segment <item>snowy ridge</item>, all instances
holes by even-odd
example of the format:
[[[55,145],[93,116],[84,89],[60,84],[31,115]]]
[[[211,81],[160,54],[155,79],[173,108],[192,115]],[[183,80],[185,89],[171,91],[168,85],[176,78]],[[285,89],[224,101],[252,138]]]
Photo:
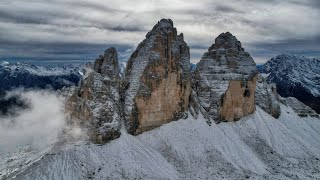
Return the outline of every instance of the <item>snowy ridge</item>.
[[[76,85],[79,81],[81,77],[80,66],[71,66],[73,65],[65,66],[50,67],[44,66],[37,66],[32,64],[24,63],[17,63],[13,64],[4,61],[0,63],[0,90],[9,90],[13,88],[21,87],[28,88],[39,88],[43,89],[44,88],[51,87],[54,89],[59,89],[63,87],[63,86],[67,86]]]
[[[32,64],[26,63],[18,63],[10,64],[9,62],[3,61],[0,63],[0,67],[2,70],[2,68],[12,73],[9,75],[14,75],[14,73],[21,73],[26,72],[39,76],[46,76],[63,75],[67,75],[71,73],[72,72],[74,73],[79,72],[80,67],[71,65],[63,66],[52,67],[42,66],[37,66]]]
[[[69,145],[53,150],[38,161],[19,174],[13,179],[136,179],[221,179],[225,178],[230,179],[316,179],[320,178],[320,150],[320,123],[319,119],[310,117],[301,118],[289,107],[281,105],[282,113],[278,121],[258,107],[255,113],[236,122],[215,124],[209,127],[201,115],[197,121],[191,117],[164,125],[156,129],[137,136],[133,136],[123,133],[121,137],[103,146],[83,143],[76,145]]]

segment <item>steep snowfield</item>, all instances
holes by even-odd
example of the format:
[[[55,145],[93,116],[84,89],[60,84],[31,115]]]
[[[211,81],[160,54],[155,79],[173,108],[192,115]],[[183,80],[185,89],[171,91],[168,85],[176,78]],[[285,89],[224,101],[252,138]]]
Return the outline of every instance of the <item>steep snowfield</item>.
[[[320,179],[320,120],[315,118],[300,118],[288,107],[281,105],[282,113],[278,121],[258,107],[254,114],[233,123],[222,123],[209,126],[201,116],[197,120],[190,118],[173,122],[137,136],[133,136],[123,132],[120,138],[102,146],[95,145],[87,142],[81,142],[77,144],[70,144],[53,148],[46,154],[37,161],[25,168],[23,172],[12,175],[9,179],[67,179],[200,179],[293,179]],[[1,166],[0,172],[4,172],[5,167]]]

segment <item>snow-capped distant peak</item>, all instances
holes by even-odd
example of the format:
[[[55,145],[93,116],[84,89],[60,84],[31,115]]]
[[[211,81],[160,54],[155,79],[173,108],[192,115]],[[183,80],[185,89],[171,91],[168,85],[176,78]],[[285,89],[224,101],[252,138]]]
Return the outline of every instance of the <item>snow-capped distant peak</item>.
[[[9,62],[5,61],[0,61],[0,66],[5,66],[9,65]]]
[[[37,66],[32,64],[26,63],[11,63],[4,61],[0,61],[0,91],[10,90],[18,87],[31,88],[43,88],[52,87],[56,89],[62,88],[64,86],[76,85],[78,82],[81,76],[79,73],[80,66],[71,66],[73,65],[65,66],[59,66],[55,67],[45,66]]]
[[[263,73],[267,73],[269,74],[267,78],[268,81],[276,84],[278,93],[285,98],[290,96],[295,97],[301,101],[319,112],[320,112],[319,100],[320,98],[320,60],[314,58],[310,58],[293,55],[282,54],[271,59],[258,70]]]

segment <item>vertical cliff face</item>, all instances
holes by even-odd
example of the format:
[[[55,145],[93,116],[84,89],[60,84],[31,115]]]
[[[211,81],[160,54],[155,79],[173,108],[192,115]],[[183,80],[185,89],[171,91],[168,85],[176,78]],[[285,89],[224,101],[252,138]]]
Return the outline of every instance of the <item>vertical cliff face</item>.
[[[95,62],[94,65],[86,64],[85,71],[83,78],[80,83],[79,87],[77,87],[67,101],[66,105],[66,109],[70,114],[72,122],[77,123],[84,127],[87,127],[89,135],[94,142],[99,143],[105,143],[120,136],[120,117],[121,112],[119,88],[120,88],[120,80],[119,73],[120,73],[117,53],[115,48],[110,48],[105,51],[104,55],[99,57]]]
[[[257,75],[256,65],[249,53],[245,51],[240,42],[230,32],[220,34],[216,39],[214,43],[203,56],[194,73],[194,82],[193,89],[199,102],[199,108],[202,114],[208,119],[218,121],[235,121],[247,115],[252,114],[255,110],[255,103],[254,96],[256,87]]]
[[[281,111],[279,101],[280,101],[280,97],[276,91],[276,85],[274,84],[268,84],[266,81],[265,77],[264,77],[261,75],[259,75],[257,83],[255,97],[256,105],[257,105],[262,109],[271,115],[276,118],[279,118]]]
[[[129,132],[133,134],[137,134],[154,128],[166,123],[186,116],[186,111],[188,106],[191,89],[190,80],[190,59],[189,48],[185,42],[182,34],[177,35],[177,31],[170,19],[161,19],[146,36],[145,40],[141,42],[129,60],[127,66],[125,75],[124,88],[125,94],[124,111],[126,126]]]

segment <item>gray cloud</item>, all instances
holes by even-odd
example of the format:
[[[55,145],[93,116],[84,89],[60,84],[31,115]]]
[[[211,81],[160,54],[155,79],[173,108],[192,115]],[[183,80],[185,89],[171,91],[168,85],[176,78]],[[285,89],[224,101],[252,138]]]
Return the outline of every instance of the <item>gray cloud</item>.
[[[237,10],[233,7],[232,6],[220,5],[216,5],[215,7],[215,11],[218,11],[224,13],[237,13],[241,14],[246,12],[244,12],[239,10]]]
[[[314,36],[316,37],[312,37],[304,39],[288,39],[271,42],[260,42],[249,44],[248,45],[249,49],[251,49],[253,53],[253,55],[257,57],[257,58],[256,62],[261,63],[265,62],[261,58],[265,57],[269,55],[274,56],[281,54],[292,54],[302,56],[306,56],[314,58],[318,58],[319,56],[320,44],[320,36]]]
[[[266,1],[232,0],[224,2],[217,0],[191,0],[187,1],[179,0],[173,2],[168,0],[148,1],[141,0],[133,1],[121,0],[108,2],[96,0],[50,0],[46,1],[36,0],[29,1],[25,0],[18,0],[14,2],[8,0],[4,0],[0,5],[0,59],[9,59],[54,60],[78,61],[92,60],[110,46],[116,46],[120,53],[122,60],[126,60],[134,48],[144,39],[145,35],[157,21],[163,18],[172,18],[179,32],[183,32],[191,51],[191,62],[198,62],[202,55],[220,33],[228,31],[237,36],[244,46],[253,56],[257,63],[263,62],[280,53],[290,53],[313,57],[320,57],[318,36],[320,38],[320,22],[318,22],[320,2],[316,0],[274,0]]]

